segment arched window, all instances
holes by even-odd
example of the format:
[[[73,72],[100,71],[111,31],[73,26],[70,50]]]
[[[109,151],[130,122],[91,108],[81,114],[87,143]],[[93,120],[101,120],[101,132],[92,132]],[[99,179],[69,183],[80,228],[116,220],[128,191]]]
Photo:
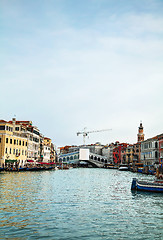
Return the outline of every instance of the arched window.
[[[158,144],[159,143],[155,142],[155,148],[158,148]]]

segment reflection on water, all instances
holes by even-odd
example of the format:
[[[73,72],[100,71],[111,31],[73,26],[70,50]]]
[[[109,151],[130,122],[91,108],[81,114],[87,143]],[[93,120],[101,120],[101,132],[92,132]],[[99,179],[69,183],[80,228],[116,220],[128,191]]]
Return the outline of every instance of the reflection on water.
[[[130,191],[132,178],[136,176],[152,179],[152,176],[145,176],[128,172],[119,172],[118,170],[100,169],[73,169],[65,171],[5,173],[0,173],[0,239],[60,239],[153,239],[161,239],[163,232],[163,207],[162,194],[140,193]]]

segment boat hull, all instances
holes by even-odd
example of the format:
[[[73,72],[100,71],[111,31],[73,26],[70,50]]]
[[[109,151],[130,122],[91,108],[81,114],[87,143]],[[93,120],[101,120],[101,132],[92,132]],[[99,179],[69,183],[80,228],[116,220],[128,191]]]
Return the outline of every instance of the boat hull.
[[[119,167],[119,171],[128,171],[129,170],[128,167]]]
[[[160,182],[152,182],[142,181],[138,181],[138,180],[134,178],[132,182],[131,189],[131,190],[135,190],[149,192],[156,192],[163,193],[163,184],[162,182],[158,183]]]

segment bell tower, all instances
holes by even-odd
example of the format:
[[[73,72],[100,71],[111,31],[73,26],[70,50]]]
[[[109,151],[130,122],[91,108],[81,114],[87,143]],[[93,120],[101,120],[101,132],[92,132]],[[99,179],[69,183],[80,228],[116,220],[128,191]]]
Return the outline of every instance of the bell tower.
[[[140,125],[138,129],[137,140],[139,142],[144,141],[144,136],[143,129],[142,122],[140,122]]]

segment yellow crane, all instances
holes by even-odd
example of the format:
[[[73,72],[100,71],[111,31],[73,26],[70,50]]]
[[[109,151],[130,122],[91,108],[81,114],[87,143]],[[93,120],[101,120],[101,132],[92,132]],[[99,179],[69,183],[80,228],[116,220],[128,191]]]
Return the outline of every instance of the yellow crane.
[[[83,136],[83,145],[85,145],[85,138],[90,136],[88,135],[91,133],[106,131],[109,131],[113,129],[108,129],[96,130],[90,131],[86,131],[86,128],[84,128],[84,130],[80,132],[77,132],[77,135],[78,137],[81,133]]]

